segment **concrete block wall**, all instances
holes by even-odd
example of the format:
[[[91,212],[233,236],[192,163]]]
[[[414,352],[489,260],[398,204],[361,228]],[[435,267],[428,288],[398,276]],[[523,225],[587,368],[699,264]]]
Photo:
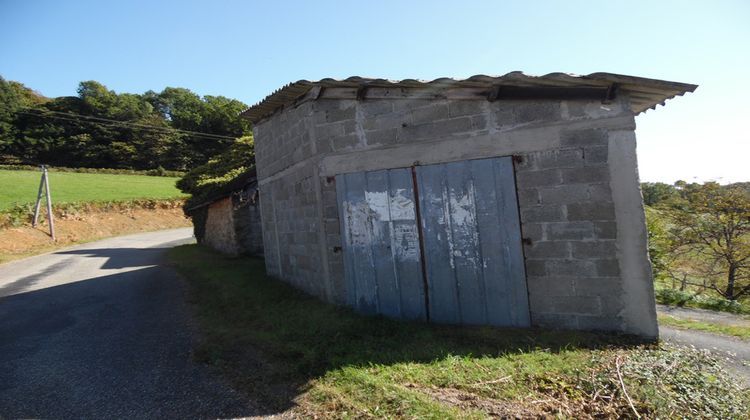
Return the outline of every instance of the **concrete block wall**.
[[[424,99],[366,100],[318,99],[278,113],[255,126],[256,149],[268,272],[328,301],[342,303],[346,294],[334,178],[336,174],[499,156],[521,156],[516,173],[523,234],[532,243],[525,246],[532,322],[539,326],[626,331],[647,336],[657,336],[649,267],[645,249],[645,234],[635,158],[634,117],[629,111],[627,95],[621,95],[616,102],[604,106],[599,101],[507,101]]]
[[[261,206],[266,265],[269,274],[285,280],[304,291],[325,299],[328,294],[320,257],[321,252],[319,234],[321,229],[313,180],[308,168],[302,168],[284,177],[276,179],[261,188]]]
[[[314,145],[310,138],[310,128],[313,124],[309,117],[312,111],[312,103],[306,103],[294,108],[277,114],[272,118],[254,127],[254,138],[261,140],[255,142],[255,150],[257,166],[257,176],[259,180],[265,179],[318,153],[311,149]]]
[[[322,226],[324,234],[323,239],[325,244],[324,251],[324,260],[327,265],[327,269],[328,277],[327,281],[330,292],[329,301],[343,305],[346,301],[346,285],[344,271],[344,261],[342,247],[341,227],[340,222],[337,203],[335,178],[331,177],[325,177],[320,179],[321,185],[321,195],[323,222]]]
[[[540,326],[588,329],[618,330],[623,328],[622,314],[624,303],[616,246],[617,233],[615,211],[610,184],[610,175],[607,163],[608,131],[599,129],[564,131],[561,137],[561,148],[519,155],[516,165],[516,178],[526,262],[527,279],[532,323]]]

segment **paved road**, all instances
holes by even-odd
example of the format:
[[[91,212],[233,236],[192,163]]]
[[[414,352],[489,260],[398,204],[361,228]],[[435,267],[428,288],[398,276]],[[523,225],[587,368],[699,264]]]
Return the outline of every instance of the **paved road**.
[[[709,350],[725,362],[728,369],[736,373],[739,379],[743,381],[746,386],[750,386],[750,342],[733,337],[693,330],[679,329],[661,325],[659,329],[661,338],[665,341],[683,345],[690,345],[697,348]],[[730,325],[748,326],[746,317],[718,312],[686,308],[674,308],[661,305],[657,305],[657,311],[661,314],[669,315],[677,318],[688,319]]]
[[[750,316],[702,309],[690,308],[683,308],[657,304],[657,310],[659,313],[683,319],[687,319],[699,321],[703,321],[711,323],[735,326],[750,327]]]
[[[190,352],[193,338],[180,279],[169,269],[160,265],[163,252],[171,246],[191,241],[191,229],[178,229],[109,239],[0,265],[0,418],[180,418],[239,417],[257,414],[256,409],[203,367],[192,363]]]

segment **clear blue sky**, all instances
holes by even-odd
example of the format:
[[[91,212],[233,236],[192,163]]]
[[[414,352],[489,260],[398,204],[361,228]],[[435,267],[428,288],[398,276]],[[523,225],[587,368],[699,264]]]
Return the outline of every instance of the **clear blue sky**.
[[[340,78],[356,75],[395,79],[408,78],[465,77],[477,74],[497,75],[518,69],[533,75],[559,71],[580,74],[603,71],[700,84],[698,91],[637,117],[641,179],[649,181],[699,180],[750,181],[750,133],[746,121],[750,119],[750,1],[475,1],[222,1],[54,1],[0,0],[0,76],[21,82],[47,96],[74,95],[79,81],[94,79],[119,92],[139,93],[171,86],[186,87],[200,94],[225,95],[252,104],[286,83],[300,79]]]

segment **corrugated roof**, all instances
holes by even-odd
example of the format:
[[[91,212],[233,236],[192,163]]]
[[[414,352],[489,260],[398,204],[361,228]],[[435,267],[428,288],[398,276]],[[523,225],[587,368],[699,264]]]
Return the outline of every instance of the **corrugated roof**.
[[[293,104],[315,87],[328,88],[336,87],[347,88],[367,88],[371,87],[388,88],[420,88],[437,90],[456,88],[485,88],[489,90],[498,87],[577,88],[609,88],[616,84],[618,89],[628,92],[631,100],[631,109],[636,114],[655,108],[659,104],[664,105],[665,101],[696,89],[697,85],[602,72],[585,75],[575,75],[563,73],[552,73],[541,76],[531,76],[515,70],[502,76],[475,75],[466,79],[440,78],[430,81],[407,79],[396,81],[371,78],[355,77],[339,80],[327,78],[316,82],[302,80],[285,85],[240,114],[251,121],[256,122],[271,115],[281,109]]]

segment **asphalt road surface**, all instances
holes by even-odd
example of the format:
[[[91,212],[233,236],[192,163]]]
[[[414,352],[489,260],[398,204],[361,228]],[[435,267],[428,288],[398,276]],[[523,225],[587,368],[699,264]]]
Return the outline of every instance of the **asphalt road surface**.
[[[194,338],[191,328],[181,280],[168,268],[160,264],[165,250],[178,244],[192,241],[192,229],[177,229],[113,238],[0,265],[0,418],[196,418],[243,417],[258,414],[257,409],[203,366],[193,363],[190,353]]]
[[[728,370],[734,373],[746,386],[750,386],[750,342],[734,337],[693,330],[682,329],[666,326],[660,326],[660,335],[662,340],[676,344],[692,346],[696,348],[708,350],[723,361]],[[742,326],[750,326],[750,321],[747,316],[690,308],[678,308],[661,305],[657,305],[658,313],[680,318],[718,324]]]

